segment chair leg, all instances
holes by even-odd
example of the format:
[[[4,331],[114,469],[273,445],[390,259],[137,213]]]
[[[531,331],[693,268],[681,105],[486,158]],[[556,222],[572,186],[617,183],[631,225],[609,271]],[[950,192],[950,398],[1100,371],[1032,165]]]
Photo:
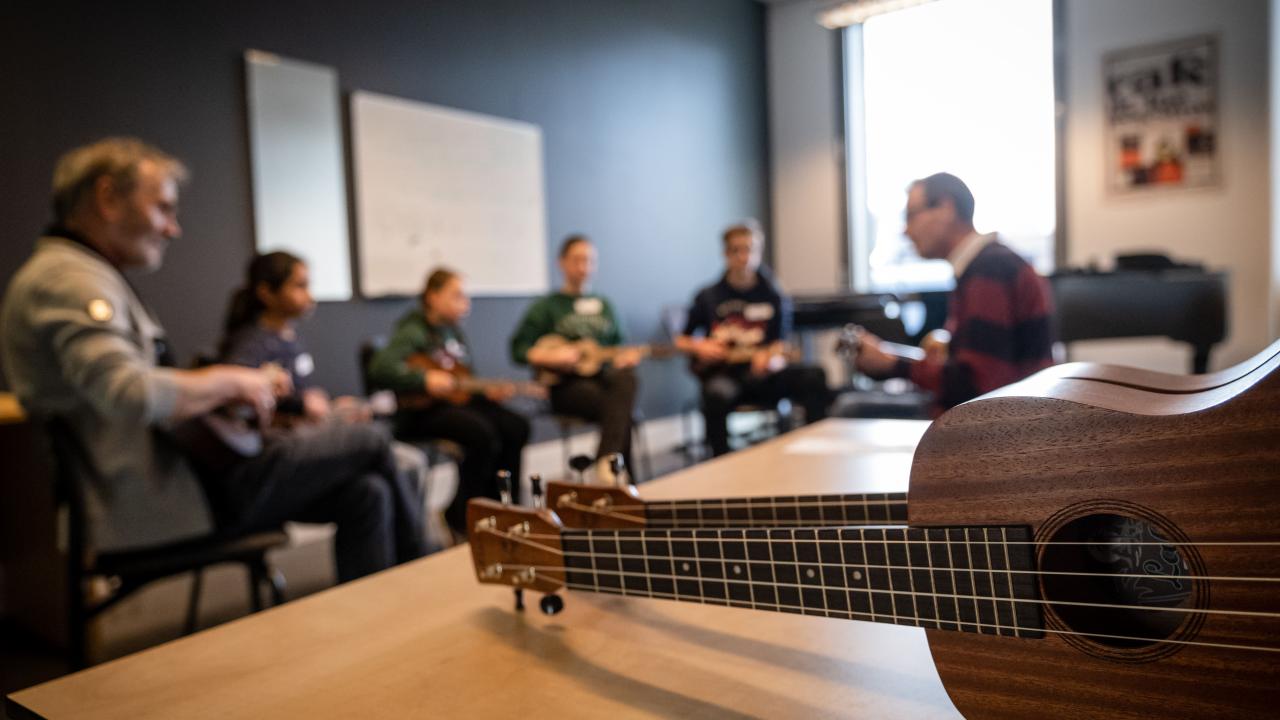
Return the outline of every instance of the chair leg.
[[[85,545],[83,521],[79,505],[74,501],[58,507],[59,514],[66,512],[67,542],[65,561],[65,608],[67,623],[67,663],[71,672],[86,668],[88,663],[87,636],[87,624],[89,620],[85,597]],[[70,485],[63,477],[60,482]]]
[[[67,663],[70,671],[77,671],[87,667],[87,615],[85,611],[82,582],[79,574],[74,573],[68,579],[67,607],[68,633]]]
[[[681,452],[685,459],[684,466],[687,467],[691,458],[692,438],[691,421],[688,410],[683,410],[680,415],[681,433],[681,437],[682,443],[681,448]]]
[[[634,423],[632,428],[633,434],[633,444],[640,452],[637,464],[643,466],[643,480],[649,480],[653,479],[652,459],[650,455],[646,436],[644,432],[642,423]],[[632,484],[636,483],[637,478],[633,474],[632,479]]]
[[[189,597],[187,613],[184,631],[184,635],[189,635],[195,633],[198,628],[199,606],[200,598],[202,590],[203,568],[198,568],[193,571],[193,580],[191,590]]]

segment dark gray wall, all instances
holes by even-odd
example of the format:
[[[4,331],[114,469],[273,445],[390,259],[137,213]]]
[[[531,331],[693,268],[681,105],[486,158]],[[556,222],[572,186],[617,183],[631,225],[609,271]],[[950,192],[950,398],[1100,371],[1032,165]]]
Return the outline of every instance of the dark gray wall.
[[[659,308],[684,303],[719,270],[718,230],[733,219],[753,214],[767,221],[763,8],[752,0],[400,0],[366,3],[272,2],[167,2],[6,4],[0,18],[0,198],[0,280],[7,283],[48,218],[48,187],[53,163],[63,150],[108,134],[135,134],[185,159],[194,175],[182,198],[183,240],[171,248],[162,272],[135,280],[184,356],[213,345],[226,299],[253,250],[242,52],[252,47],[337,68],[343,90],[363,89],[536,123],[544,132],[550,243],[578,230],[594,236],[602,252],[597,287],[615,299],[631,339],[660,339]],[[407,301],[357,301],[322,305],[302,329],[319,363],[319,382],[340,393],[358,390],[355,348],[362,337],[387,331]],[[482,374],[510,373],[505,341],[529,299],[480,299],[467,323]],[[650,418],[678,411],[695,387],[679,361],[649,364],[643,371],[642,405]]]

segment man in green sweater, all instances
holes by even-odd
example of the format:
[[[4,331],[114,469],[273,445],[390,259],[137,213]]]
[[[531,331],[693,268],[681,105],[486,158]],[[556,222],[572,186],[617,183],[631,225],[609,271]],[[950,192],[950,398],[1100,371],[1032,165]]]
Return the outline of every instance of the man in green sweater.
[[[575,368],[583,358],[582,350],[566,343],[555,346],[537,342],[550,334],[572,341],[590,339],[604,347],[620,346],[625,338],[611,303],[605,297],[590,292],[590,281],[596,266],[596,249],[585,235],[571,235],[561,244],[558,261],[564,281],[558,291],[536,301],[530,306],[511,340],[513,361],[553,373],[556,379],[550,390],[551,407],[556,413],[584,418],[600,425],[600,441],[597,451],[597,479],[603,483],[617,482],[606,460],[612,453],[621,453],[631,468],[631,425],[637,385],[634,369],[642,356],[638,350],[622,350],[598,373],[588,376],[577,374]]]

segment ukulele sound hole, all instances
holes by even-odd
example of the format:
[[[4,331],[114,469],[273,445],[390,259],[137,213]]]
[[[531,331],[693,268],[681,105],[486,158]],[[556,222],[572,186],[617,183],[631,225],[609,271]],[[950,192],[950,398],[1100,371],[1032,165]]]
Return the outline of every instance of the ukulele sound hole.
[[[1176,545],[1169,543],[1151,524],[1139,519],[1113,514],[1094,514],[1071,521],[1052,536],[1041,557],[1042,586],[1048,607],[1080,639],[1110,647],[1131,650],[1148,647],[1173,636],[1191,616],[1193,580],[1186,562]]]

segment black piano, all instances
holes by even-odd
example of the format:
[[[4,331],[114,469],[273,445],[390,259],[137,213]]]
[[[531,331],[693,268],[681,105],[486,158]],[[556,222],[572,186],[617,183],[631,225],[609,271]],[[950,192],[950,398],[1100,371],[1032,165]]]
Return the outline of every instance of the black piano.
[[[1198,266],[1172,265],[1148,269],[1130,269],[1130,263],[1119,262],[1117,271],[1069,270],[1061,271],[1049,277],[1054,295],[1057,338],[1064,343],[1092,339],[1161,336],[1190,344],[1193,349],[1191,373],[1207,373],[1211,346],[1224,340],[1227,334],[1228,278],[1225,272],[1208,272]]]

